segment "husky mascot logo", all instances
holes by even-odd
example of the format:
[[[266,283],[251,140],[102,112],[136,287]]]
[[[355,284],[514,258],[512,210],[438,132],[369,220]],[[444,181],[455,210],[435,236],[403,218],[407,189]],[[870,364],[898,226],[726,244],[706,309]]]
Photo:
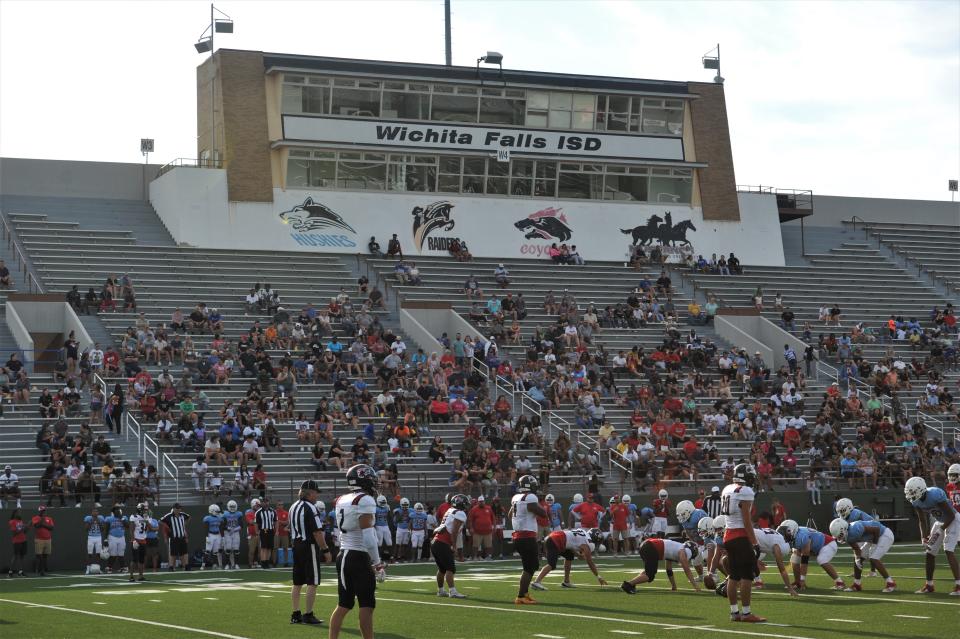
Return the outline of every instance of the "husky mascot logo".
[[[515,223],[515,228],[524,232],[525,239],[533,239],[537,238],[547,240],[555,239],[561,242],[567,242],[572,236],[572,232],[568,225],[568,221],[562,209],[549,208],[538,211]]]
[[[430,204],[425,207],[415,206],[412,211],[413,221],[413,237],[418,250],[422,250],[429,234],[440,227],[445,232],[451,231],[455,225],[455,221],[451,219],[451,212],[455,205],[448,201],[438,201]]]
[[[307,197],[302,204],[295,206],[291,209],[280,213],[279,216],[284,223],[290,225],[298,232],[303,233],[318,229],[333,227],[342,229],[353,233],[357,233],[350,225],[345,222],[341,216],[323,204],[314,201],[311,197]]]
[[[632,235],[632,245],[647,245],[656,241],[665,246],[670,246],[678,244],[685,245],[692,245],[686,236],[686,232],[698,230],[689,220],[684,220],[673,226],[671,212],[665,212],[664,219],[657,215],[651,215],[648,219],[646,225],[637,226],[632,229],[620,229],[623,234]]]

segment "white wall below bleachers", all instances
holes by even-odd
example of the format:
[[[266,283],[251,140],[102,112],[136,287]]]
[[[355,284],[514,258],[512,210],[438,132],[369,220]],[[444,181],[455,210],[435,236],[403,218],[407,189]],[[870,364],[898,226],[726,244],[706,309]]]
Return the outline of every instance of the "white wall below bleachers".
[[[695,227],[685,232],[695,255],[735,252],[745,265],[783,266],[784,258],[775,198],[768,194],[739,194],[741,222],[704,221],[701,208],[688,205],[455,196],[427,193],[342,192],[325,190],[274,190],[274,203],[227,202],[226,172],[214,169],[176,168],[150,183],[150,201],[176,241],[200,247],[348,253],[366,252],[367,240],[375,235],[384,249],[391,234],[397,233],[406,256],[446,254],[446,239],[461,238],[476,257],[543,258],[552,242],[574,244],[586,261],[625,261],[632,236],[622,232],[639,226],[645,229],[652,215],[664,219],[669,211],[674,229],[687,220]],[[419,206],[421,218],[430,213],[437,214],[434,227],[418,239],[414,231],[415,211]],[[517,225],[530,218],[543,226],[520,229]]]

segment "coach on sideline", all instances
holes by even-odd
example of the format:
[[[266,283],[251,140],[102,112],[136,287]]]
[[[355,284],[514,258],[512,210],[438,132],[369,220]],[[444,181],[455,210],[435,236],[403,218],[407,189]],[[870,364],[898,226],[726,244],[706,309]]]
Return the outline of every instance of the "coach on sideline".
[[[289,509],[290,540],[293,545],[293,568],[292,607],[291,624],[317,624],[323,623],[313,613],[316,591],[320,578],[319,560],[330,562],[330,551],[326,544],[323,527],[314,503],[318,499],[319,488],[315,480],[306,480],[301,485],[297,500]],[[301,614],[300,605],[301,587],[307,585],[305,600],[306,613]]]

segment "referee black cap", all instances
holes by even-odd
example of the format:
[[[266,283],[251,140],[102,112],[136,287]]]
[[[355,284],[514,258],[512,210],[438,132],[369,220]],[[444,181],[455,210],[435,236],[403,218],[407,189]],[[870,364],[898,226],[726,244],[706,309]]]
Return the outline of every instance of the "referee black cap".
[[[313,479],[308,479],[303,482],[300,487],[300,490],[309,490],[317,492],[320,492],[320,489],[316,481],[312,480]]]

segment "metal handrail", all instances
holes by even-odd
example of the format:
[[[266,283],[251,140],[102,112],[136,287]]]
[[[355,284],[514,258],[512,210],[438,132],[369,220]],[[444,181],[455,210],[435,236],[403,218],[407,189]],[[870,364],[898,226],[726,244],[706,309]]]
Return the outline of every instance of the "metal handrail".
[[[222,168],[222,162],[218,160],[208,159],[186,158],[176,158],[161,166],[157,174],[157,178],[174,168],[182,167],[183,168]]]
[[[23,250],[18,241],[13,228],[12,228],[6,215],[0,212],[0,221],[2,221],[3,236],[7,242],[8,248],[12,249],[17,263],[16,265],[18,269],[23,275],[30,293],[45,293],[44,288],[29,269],[29,262]]]

